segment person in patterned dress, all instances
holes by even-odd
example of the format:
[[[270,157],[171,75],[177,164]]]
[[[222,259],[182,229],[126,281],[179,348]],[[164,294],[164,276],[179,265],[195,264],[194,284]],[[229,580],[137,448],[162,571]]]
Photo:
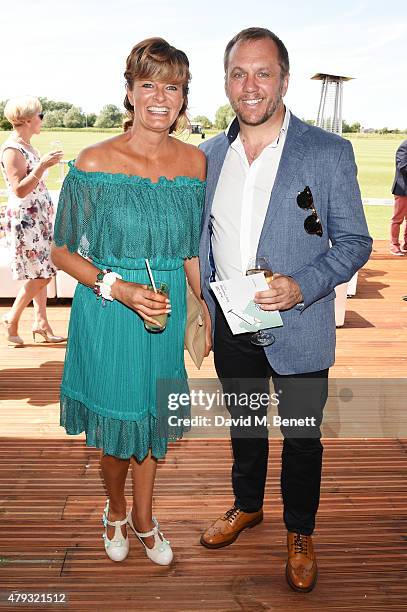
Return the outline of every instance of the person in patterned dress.
[[[24,341],[18,334],[18,324],[23,311],[28,304],[33,300],[34,310],[33,338],[40,334],[46,342],[62,342],[65,338],[54,335],[47,318],[46,308],[47,294],[47,286],[56,273],[56,269],[50,258],[50,252],[53,235],[52,221],[54,211],[51,199],[43,179],[46,170],[61,160],[63,152],[59,150],[48,153],[41,157],[37,150],[30,143],[31,137],[40,133],[43,115],[40,102],[37,98],[28,96],[10,99],[5,106],[4,114],[13,127],[13,132],[0,149],[0,161],[9,196],[6,211],[6,239],[10,251],[13,279],[26,281],[19,291],[10,311],[3,315],[2,322],[8,341],[11,345],[23,345]]]
[[[124,561],[129,551],[127,523],[143,544],[148,558],[157,564],[168,565],[174,557],[169,543],[162,535],[151,511],[157,460],[165,456],[169,440],[179,439],[183,432],[182,424],[172,430],[167,406],[161,411],[157,385],[164,380],[174,380],[183,391],[188,390],[184,358],[184,339],[186,316],[186,276],[196,296],[201,297],[198,257],[201,217],[205,194],[206,163],[204,155],[194,146],[171,136],[185,118],[190,73],[187,55],[160,38],[150,38],[135,45],[127,59],[125,107],[129,114],[122,133],[82,150],[70,169],[62,187],[55,226],[52,256],[56,265],[79,281],[74,295],[69,326],[68,342],[61,388],[61,423],[70,435],[86,432],[86,445],[101,448],[101,470],[108,496],[103,518],[105,551],[112,561]],[[145,260],[149,261],[156,284],[165,283],[169,288],[169,298],[148,288],[149,280]],[[133,477],[133,508],[128,512],[126,508],[125,483],[130,463]],[[166,328],[157,334],[147,330],[145,324],[160,324],[155,318],[168,314]],[[210,349],[210,330],[208,326],[207,355]]]

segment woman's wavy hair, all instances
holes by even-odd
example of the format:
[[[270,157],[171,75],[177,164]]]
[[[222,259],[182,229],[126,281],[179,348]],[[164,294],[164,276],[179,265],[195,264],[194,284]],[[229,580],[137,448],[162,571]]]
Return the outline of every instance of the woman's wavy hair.
[[[177,84],[181,84],[184,101],[177,118],[168,131],[171,133],[189,125],[186,113],[188,102],[189,84],[191,77],[188,58],[184,52],[172,46],[162,38],[155,37],[141,41],[133,47],[126,61],[126,69],[124,73],[127,88],[132,90],[135,80],[152,80]],[[123,125],[125,132],[132,126],[134,119],[134,108],[126,93],[124,104],[127,112]]]

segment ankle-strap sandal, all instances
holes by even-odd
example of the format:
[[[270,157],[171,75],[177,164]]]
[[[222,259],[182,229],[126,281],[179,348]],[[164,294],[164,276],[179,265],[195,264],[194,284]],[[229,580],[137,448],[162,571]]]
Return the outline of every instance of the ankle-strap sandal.
[[[161,565],[169,565],[173,558],[173,553],[169,542],[163,535],[159,528],[158,520],[154,516],[153,519],[154,526],[150,531],[144,532],[138,532],[135,528],[132,519],[132,512],[131,509],[127,517],[127,521],[129,525],[143,545],[149,559],[155,563]],[[154,544],[153,548],[148,548],[142,539],[149,537],[154,536]]]
[[[114,561],[122,561],[127,557],[129,550],[129,540],[128,536],[124,537],[121,530],[122,526],[127,524],[127,516],[124,520],[112,521],[108,521],[109,507],[109,499],[107,499],[106,504],[102,518],[102,522],[105,528],[103,535],[105,550],[110,559]],[[107,525],[115,527],[114,537],[110,540],[107,535]]]

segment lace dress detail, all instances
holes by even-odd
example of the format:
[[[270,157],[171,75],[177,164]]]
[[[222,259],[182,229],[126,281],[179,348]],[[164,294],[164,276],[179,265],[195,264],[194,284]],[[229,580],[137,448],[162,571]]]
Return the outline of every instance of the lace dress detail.
[[[178,440],[186,429],[181,425],[169,423],[168,392],[188,393],[187,376],[184,363],[184,336],[186,313],[186,291],[184,259],[198,255],[201,217],[205,192],[205,182],[181,176],[173,180],[162,178],[156,183],[136,176],[80,171],[70,162],[70,169],[61,190],[55,226],[55,241],[58,246],[66,245],[71,252],[79,251],[101,269],[108,267],[130,282],[149,284],[144,258],[148,256],[156,281],[168,283],[172,309],[163,333],[153,334],[145,330],[143,320],[133,311],[117,301],[109,302],[103,307],[90,288],[78,283],[72,305],[66,356],[61,387],[61,423],[69,434],[86,433],[86,444],[103,449],[104,453],[122,458],[135,457],[141,461],[151,448],[153,457],[160,458],[166,454],[168,440]],[[182,419],[189,416],[189,406],[175,414]]]
[[[5,226],[6,242],[10,255],[10,264],[14,280],[22,280],[53,277],[56,273],[56,269],[50,258],[50,252],[53,235],[52,225],[54,210],[51,198],[43,180],[41,180],[33,191],[23,198],[17,197],[11,188],[2,160],[1,162],[2,171],[8,190],[8,201],[6,211],[6,221]],[[0,155],[1,160],[5,149],[12,148],[21,152],[25,160],[28,174],[39,161],[39,155],[27,147],[9,139],[1,146]]]

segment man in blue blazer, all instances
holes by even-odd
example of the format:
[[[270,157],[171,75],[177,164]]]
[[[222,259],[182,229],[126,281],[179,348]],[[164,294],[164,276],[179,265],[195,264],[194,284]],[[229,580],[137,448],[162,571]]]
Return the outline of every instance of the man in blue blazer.
[[[335,349],[334,287],[350,279],[370,257],[372,241],[368,233],[356,177],[356,168],[352,148],[348,141],[302,122],[285,107],[283,100],[289,81],[289,59],[285,46],[275,34],[263,28],[250,28],[239,33],[228,43],[225,53],[225,89],[236,116],[227,130],[200,146],[207,156],[208,167],[206,199],[200,248],[202,292],[211,314],[215,367],[225,392],[268,392],[271,376],[279,401],[279,417],[291,419],[282,423],[283,442],[281,484],[288,549],[286,576],[291,588],[300,591],[311,591],[316,582],[317,568],[311,535],[319,502],[322,456],[320,425],[327,396],[328,368],[334,363]],[[212,524],[201,537],[201,543],[210,549],[230,545],[245,528],[254,526],[263,519],[263,501],[268,459],[268,429],[261,419],[261,425],[249,431],[233,425],[231,429],[233,456],[232,482],[235,499],[234,505]],[[252,334],[232,335],[210,288],[210,281],[243,276],[246,272],[249,255],[268,257],[274,275],[268,290],[256,294],[256,301],[264,310],[280,310],[284,326],[273,329],[274,342],[264,347],[252,344]],[[245,416],[245,410],[230,400],[228,408],[232,415]]]

